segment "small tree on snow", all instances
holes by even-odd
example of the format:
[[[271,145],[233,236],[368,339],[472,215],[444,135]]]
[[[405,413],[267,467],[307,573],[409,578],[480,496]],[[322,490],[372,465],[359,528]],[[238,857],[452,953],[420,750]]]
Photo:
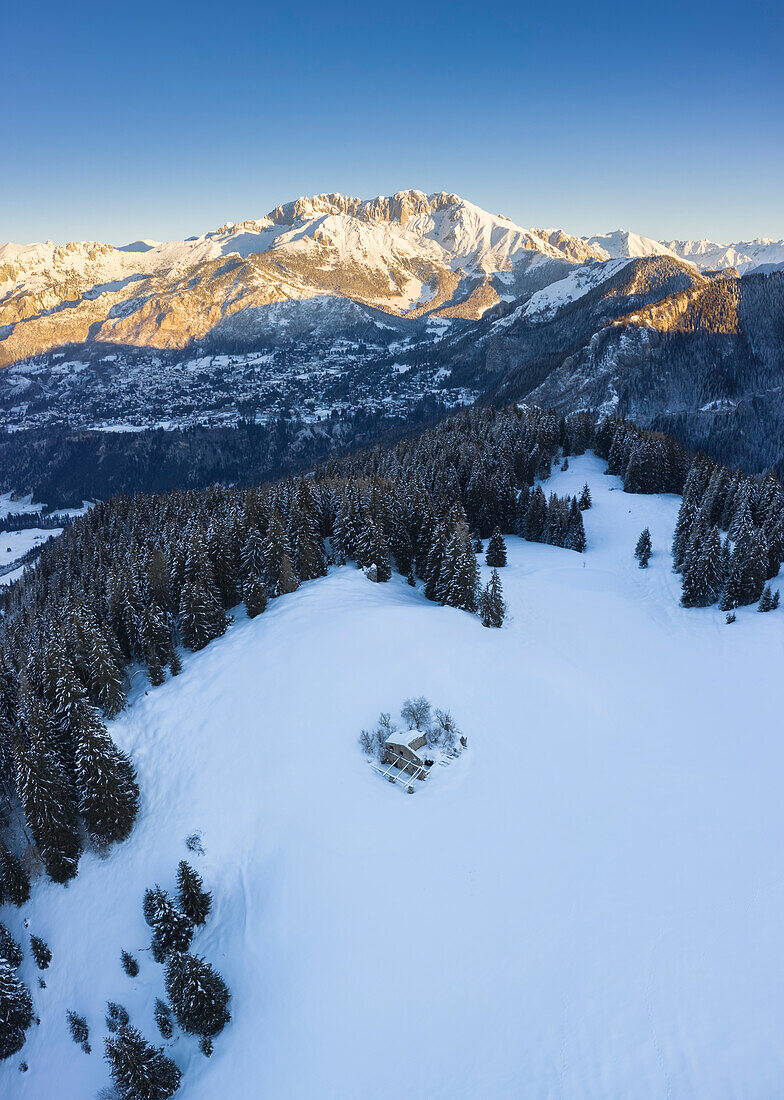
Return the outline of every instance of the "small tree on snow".
[[[581,511],[590,509],[592,502],[590,490],[587,481],[584,485],[578,500],[578,506]]]
[[[489,582],[480,594],[479,604],[478,608],[483,626],[488,627],[501,627],[505,617],[506,606],[503,597],[503,589],[497,572],[494,568]]]
[[[639,562],[639,568],[647,568],[652,551],[652,546],[650,533],[648,528],[646,527],[639,536],[634,553]]]
[[[408,728],[420,730],[425,730],[429,726],[431,711],[431,703],[423,696],[407,699],[404,703],[400,713],[403,721],[408,724]]]
[[[507,563],[507,548],[501,532],[496,526],[489,543],[485,559],[487,565],[493,567],[504,567]]]
[[[196,925],[203,925],[211,909],[212,897],[210,893],[204,889],[202,879],[194,869],[185,861],[180,861],[177,874],[179,904],[184,914]]]
[[[31,951],[37,966],[42,970],[48,968],[52,958],[52,953],[48,946],[42,939],[35,935],[31,935]]]

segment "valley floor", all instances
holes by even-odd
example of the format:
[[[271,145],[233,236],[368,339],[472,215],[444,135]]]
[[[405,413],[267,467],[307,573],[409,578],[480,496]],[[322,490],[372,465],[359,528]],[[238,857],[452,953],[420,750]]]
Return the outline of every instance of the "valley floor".
[[[28,906],[2,916],[19,939],[24,917],[54,952],[42,991],[29,959],[22,965],[41,1019],[21,1054],[0,1067],[0,1094],[27,1100],[86,1100],[109,1080],[101,1055],[105,1001],[120,1001],[149,1040],[158,1040],[152,1013],[163,972],[151,959],[141,905],[144,888],[156,882],[172,890],[177,861],[191,858],[214,893],[214,911],[193,947],[217,966],[233,992],[233,1019],[207,1062],[191,1038],[179,1037],[169,1051],[184,1071],[181,1100],[264,1097],[280,1100],[500,1100],[507,1097],[702,1100],[779,1096],[784,1090],[784,872],[784,744],[779,687],[784,661],[783,614],[743,609],[731,627],[717,609],[683,611],[668,552],[678,500],[626,495],[592,455],[553,476],[546,489],[575,492],[588,480],[595,504],[584,516],[589,545],[586,555],[510,539],[510,565],[501,572],[510,614],[502,631],[484,629],[475,617],[428,602],[400,578],[374,586],[353,568],[340,569],[277,601],[253,622],[240,613],[227,636],[185,660],[182,675],[147,694],[139,676],[131,707],[111,725],[114,737],[133,754],[144,796],[134,836],[104,861],[88,856],[68,890],[38,882]],[[470,740],[465,755],[410,796],[376,777],[357,746],[358,731],[414,693],[450,709]],[[69,1007],[88,1017],[94,1053],[87,1057],[68,1038],[65,1013]],[[647,524],[655,550],[648,571],[638,570],[633,545]],[[121,948],[139,955],[142,973],[132,981],[119,967]],[[206,854],[189,856],[183,839],[200,829]]]

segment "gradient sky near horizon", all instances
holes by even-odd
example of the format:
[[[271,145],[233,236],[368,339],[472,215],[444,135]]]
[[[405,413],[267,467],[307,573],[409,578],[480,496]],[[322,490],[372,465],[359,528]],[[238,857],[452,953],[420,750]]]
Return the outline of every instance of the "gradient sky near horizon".
[[[664,1],[646,5],[612,2],[398,4],[201,2],[109,4],[88,0],[72,5],[44,3],[7,5],[3,15],[2,108],[0,112],[0,241],[98,239],[120,244],[139,238],[172,239],[203,233],[225,222],[257,217],[298,195],[334,191],[369,197],[408,188],[451,191],[525,226],[556,226],[585,235],[622,227],[656,238],[706,237],[721,241],[784,236],[784,2]]]

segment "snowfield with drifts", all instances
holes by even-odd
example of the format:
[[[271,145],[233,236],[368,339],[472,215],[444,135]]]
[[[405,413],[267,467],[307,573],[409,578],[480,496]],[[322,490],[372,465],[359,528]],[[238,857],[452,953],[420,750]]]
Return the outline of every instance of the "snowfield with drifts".
[[[485,630],[475,617],[428,602],[400,577],[375,586],[349,566],[274,602],[252,622],[239,609],[228,635],[185,659],[182,675],[153,690],[138,675],[128,709],[111,724],[113,736],[133,755],[144,797],[132,838],[106,858],[84,857],[78,878],[66,889],[38,881],[28,906],[2,914],[15,936],[38,933],[54,952],[43,991],[29,958],[22,967],[40,1017],[21,1055],[0,1066],[0,1095],[27,1100],[86,1100],[109,1081],[101,1055],[105,1001],[120,1001],[147,1038],[154,1041],[153,1002],[163,989],[163,971],[151,959],[141,905],[143,890],[156,882],[171,891],[178,860],[190,857],[214,895],[214,910],[192,945],[221,971],[233,992],[233,1018],[206,1061],[192,1038],[179,1036],[166,1048],[184,1072],[182,1100],[259,1096],[285,1100],[493,1100],[519,1098],[714,1100],[780,1096],[784,1085],[782,1056],[784,756],[777,685],[782,665],[782,615],[742,609],[731,627],[718,610],[683,611],[668,552],[678,499],[626,495],[593,456],[583,456],[546,484],[560,494],[590,484],[595,504],[584,516],[589,545],[586,555],[509,538],[510,564],[501,573],[510,614],[502,630]],[[412,796],[379,779],[357,747],[359,730],[420,692],[450,710],[470,740],[465,756]],[[67,1036],[66,1009],[86,1015],[94,1052],[88,1057]],[[655,551],[647,572],[638,570],[632,548],[647,524]],[[130,980],[119,967],[121,948],[139,956],[140,977]],[[206,854],[189,856],[183,838],[199,829]]]

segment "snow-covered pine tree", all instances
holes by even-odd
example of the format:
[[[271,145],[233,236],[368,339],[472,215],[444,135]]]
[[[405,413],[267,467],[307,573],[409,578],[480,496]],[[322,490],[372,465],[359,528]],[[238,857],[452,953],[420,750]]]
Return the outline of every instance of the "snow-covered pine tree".
[[[31,952],[38,968],[43,970],[48,968],[52,958],[52,954],[51,950],[45,942],[39,937],[31,934],[30,939]]]
[[[85,1017],[76,1013],[71,1010],[67,1010],[67,1020],[72,1040],[78,1045],[82,1046],[89,1042],[89,1028]]]
[[[692,502],[688,496],[684,496],[679,511],[674,533],[672,547],[673,569],[678,572],[682,567],[691,536],[693,526],[696,516],[696,511]]]
[[[89,683],[88,688],[91,702],[100,708],[109,719],[116,716],[125,704],[126,696],[124,687],[122,670],[104,636],[97,629],[92,635],[89,659]]]
[[[592,499],[588,483],[586,482],[583,487],[579,498],[578,499],[578,506],[582,511],[590,509],[592,505]]]
[[[287,534],[278,511],[273,509],[264,543],[264,578],[269,595],[274,597],[295,591],[299,584],[294,568]]]
[[[179,905],[183,913],[196,925],[203,925],[211,909],[212,899],[210,892],[204,890],[202,879],[195,870],[185,861],[180,861],[178,868],[177,876]]]
[[[39,724],[40,712],[34,718],[31,708],[26,715],[27,739],[17,741],[14,749],[16,768],[16,785],[27,822],[50,877],[56,882],[63,884],[77,874],[79,858],[82,850],[73,795],[63,775],[57,754],[50,742],[45,725]]]
[[[121,965],[125,973],[130,977],[136,977],[139,973],[139,964],[137,960],[131,953],[126,950],[121,950]]]
[[[161,1035],[165,1039],[170,1039],[173,1033],[172,1014],[171,1009],[168,1004],[159,998],[156,998],[154,1013],[156,1024]]]
[[[94,709],[85,705],[78,728],[74,729],[76,778],[79,811],[85,822],[89,835],[95,844],[103,846],[125,840],[132,830],[139,808],[139,792],[133,768],[127,756],[114,744]]]
[[[105,1040],[105,1057],[109,1065],[112,1078],[123,1100],[167,1100],[178,1090],[181,1080],[181,1072],[174,1062],[165,1055],[162,1049],[150,1045],[135,1028],[127,1025],[118,1030],[116,1035]]]
[[[760,598],[757,610],[764,613],[772,610],[772,593],[769,585],[766,585]]]
[[[455,527],[447,545],[442,580],[442,599],[447,605],[471,612],[476,612],[477,600],[478,568],[467,525],[460,521]]]
[[[170,1004],[179,1025],[185,1032],[205,1036],[213,1036],[219,1033],[231,1018],[228,1008],[230,993],[220,975],[212,966],[200,957],[177,951],[170,957],[166,970],[166,988]]]
[[[507,562],[507,548],[501,531],[496,527],[493,532],[488,547],[485,560],[487,565],[494,568],[506,566]]]
[[[29,988],[15,975],[13,966],[5,959],[0,957],[0,1060],[10,1057],[21,1049],[25,1041],[25,1033],[32,1023],[33,1017],[33,1006]]]
[[[15,940],[8,929],[4,924],[0,923],[0,958],[4,959],[15,969],[19,967],[23,961],[24,955],[21,945]]]
[[[485,627],[501,627],[504,621],[506,607],[503,597],[503,590],[497,570],[493,569],[489,583],[482,590],[479,600],[479,612],[482,623]]]
[[[30,893],[30,878],[21,863],[8,848],[4,841],[0,837],[0,904],[12,904],[18,907],[23,905],[28,900]]]
[[[180,599],[180,622],[183,644],[195,652],[205,647],[209,642],[225,633],[227,626],[227,621],[224,608],[212,592],[199,579],[184,583]]]
[[[164,892],[158,901],[154,915],[152,946],[153,957],[157,963],[162,963],[173,953],[187,951],[193,937],[194,929],[192,921],[174,905]]]
[[[652,551],[652,546],[650,533],[648,528],[646,527],[639,536],[635,549],[634,554],[638,561],[641,569],[647,568]]]
[[[573,497],[570,503],[569,510],[568,526],[564,542],[565,547],[579,553],[585,552],[587,545],[587,541],[581,512],[578,505],[577,499]]]
[[[263,612],[267,605],[267,594],[265,585],[259,574],[254,572],[249,572],[243,577],[242,586],[243,601],[249,618],[254,618]]]
[[[530,541],[539,542],[543,541],[548,512],[547,500],[541,486],[537,486],[532,495],[529,504],[525,524],[525,538]]]
[[[144,896],[142,906],[144,918],[146,922],[150,927],[154,927],[159,913],[166,898],[166,893],[157,883],[154,887],[146,888]]]

